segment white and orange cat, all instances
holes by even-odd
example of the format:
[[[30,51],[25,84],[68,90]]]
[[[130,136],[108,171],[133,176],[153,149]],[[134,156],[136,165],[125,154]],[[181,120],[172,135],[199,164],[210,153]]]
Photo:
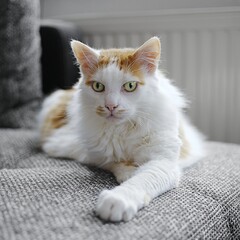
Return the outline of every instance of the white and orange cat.
[[[192,164],[203,156],[203,137],[189,122],[183,114],[183,110],[186,106],[186,102],[181,92],[158,70],[158,64],[160,57],[160,40],[154,36],[137,49],[118,49],[96,50],[78,41],[72,40],[71,45],[74,54],[79,64],[82,75],[78,83],[70,90],[58,90],[45,100],[39,119],[40,135],[43,150],[51,156],[56,157],[63,157],[76,159],[82,163],[96,166],[112,172],[115,176],[120,185],[111,190],[105,190],[100,194],[96,207],[96,212],[102,219],[112,221],[127,221],[133,218],[137,211],[147,205],[154,198],[178,185],[181,173],[181,169]]]

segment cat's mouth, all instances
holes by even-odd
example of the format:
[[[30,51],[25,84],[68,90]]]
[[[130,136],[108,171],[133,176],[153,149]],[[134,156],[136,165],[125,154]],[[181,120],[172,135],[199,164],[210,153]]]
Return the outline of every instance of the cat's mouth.
[[[112,113],[110,114],[105,118],[112,121],[113,120],[118,120],[123,119],[121,117],[117,116]]]
[[[125,111],[126,110],[122,109],[115,111],[109,111],[107,112],[103,107],[99,106],[98,108],[97,106],[96,112],[99,116],[103,117],[109,121],[113,121],[122,120],[124,119],[124,115],[123,117]]]

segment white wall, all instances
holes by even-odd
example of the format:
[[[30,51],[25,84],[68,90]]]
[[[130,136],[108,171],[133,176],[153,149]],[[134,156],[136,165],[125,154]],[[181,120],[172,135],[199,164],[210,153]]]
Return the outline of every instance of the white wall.
[[[169,9],[178,10],[184,9],[203,8],[214,8],[231,7],[240,6],[240,0],[41,0],[42,16],[43,18],[62,17],[75,14],[79,15],[80,14],[88,15],[89,14],[113,14],[121,12],[134,12],[163,10],[171,10]]]

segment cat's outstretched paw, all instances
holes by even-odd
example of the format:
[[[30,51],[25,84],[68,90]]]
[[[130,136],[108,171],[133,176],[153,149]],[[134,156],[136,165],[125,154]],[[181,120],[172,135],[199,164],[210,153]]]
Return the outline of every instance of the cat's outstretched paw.
[[[135,203],[130,201],[125,197],[108,190],[105,190],[100,194],[99,199],[97,204],[96,211],[97,215],[102,219],[108,221],[112,221],[116,222],[124,220],[124,221],[128,221],[133,218],[133,217],[137,212],[137,207]]]
[[[96,210],[97,215],[102,219],[108,221],[118,222],[121,221],[128,221],[130,220],[136,215],[137,211],[145,205],[144,198],[144,196],[138,195],[140,196],[133,195],[126,189],[122,189],[121,186],[111,190],[104,190],[100,195],[97,203]]]

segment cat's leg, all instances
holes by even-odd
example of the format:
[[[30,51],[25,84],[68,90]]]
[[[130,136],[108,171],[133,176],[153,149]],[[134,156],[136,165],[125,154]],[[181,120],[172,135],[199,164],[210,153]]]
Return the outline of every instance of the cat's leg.
[[[76,135],[72,133],[67,129],[62,128],[54,132],[51,136],[46,139],[42,146],[43,151],[47,153],[49,156],[59,158],[68,158],[77,160],[81,162],[83,162],[84,161],[86,157],[86,153],[83,147],[82,147],[77,135]]]
[[[165,192],[177,186],[179,182],[180,178],[180,170],[178,166],[175,161],[166,160],[153,160],[140,167],[135,171],[134,176],[129,179],[125,182],[111,190],[104,190],[100,195],[97,203],[96,212],[100,217],[105,220],[116,221],[127,221],[134,217],[138,210],[147,205],[152,199]]]
[[[138,166],[133,163],[134,162],[128,161],[123,161],[119,162],[114,162],[106,164],[102,167],[104,169],[112,172],[116,178],[117,182],[120,183],[121,183],[127,180],[133,176],[136,171],[138,167]]]

